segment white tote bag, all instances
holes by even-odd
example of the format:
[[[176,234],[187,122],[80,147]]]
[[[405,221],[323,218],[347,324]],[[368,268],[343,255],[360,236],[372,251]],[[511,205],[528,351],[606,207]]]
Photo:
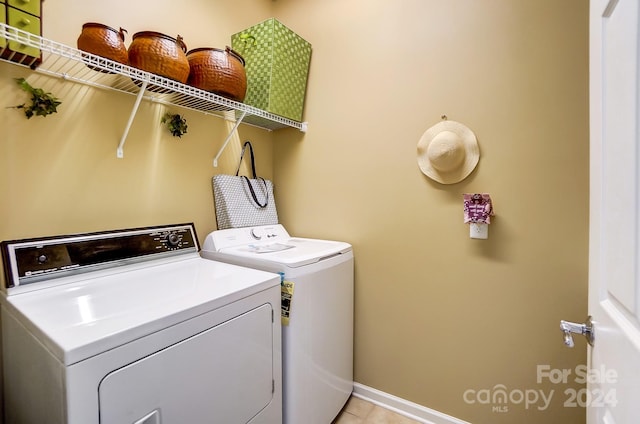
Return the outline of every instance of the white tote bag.
[[[274,224],[278,223],[277,211],[273,194],[273,186],[272,182],[256,175],[253,149],[250,141],[246,141],[241,152],[238,168],[235,175],[215,175],[212,180],[218,230],[224,229]],[[251,162],[252,178],[238,175],[244,154],[247,147],[249,147]]]

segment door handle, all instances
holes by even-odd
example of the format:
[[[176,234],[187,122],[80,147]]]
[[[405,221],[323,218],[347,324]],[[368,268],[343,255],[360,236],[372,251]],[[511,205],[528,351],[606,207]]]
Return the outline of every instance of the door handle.
[[[160,418],[159,411],[160,410],[156,409],[142,418],[134,422],[133,424],[159,424],[161,423]]]
[[[588,316],[586,323],[580,324],[563,320],[560,321],[560,328],[563,333],[563,337],[564,343],[567,347],[572,348],[574,347],[574,343],[572,333],[581,334],[585,336],[589,345],[593,346],[595,338],[595,332],[592,317]]]

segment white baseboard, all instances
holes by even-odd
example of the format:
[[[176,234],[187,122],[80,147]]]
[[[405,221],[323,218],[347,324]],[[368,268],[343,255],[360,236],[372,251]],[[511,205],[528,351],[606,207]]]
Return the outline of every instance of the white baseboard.
[[[472,424],[467,422],[426,407],[364,385],[358,383],[354,383],[354,387],[353,396],[360,398],[407,417],[425,424]]]

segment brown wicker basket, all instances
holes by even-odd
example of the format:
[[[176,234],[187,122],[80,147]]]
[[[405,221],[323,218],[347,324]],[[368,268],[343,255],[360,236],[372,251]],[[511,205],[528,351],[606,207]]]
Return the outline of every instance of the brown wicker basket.
[[[79,49],[92,54],[109,59],[122,64],[128,65],[128,53],[124,43],[126,30],[122,28],[118,31],[108,26],[98,23],[89,22],[84,24],[80,35],[77,41],[78,50]],[[90,68],[96,69],[94,66]]]
[[[189,74],[189,63],[185,54],[187,48],[180,35],[175,38],[157,32],[149,31],[146,31],[133,34],[133,39],[128,51],[128,56],[130,65],[142,70],[186,84]]]
[[[186,54],[190,65],[190,72],[187,84],[206,91],[212,92],[221,96],[240,102],[244,100],[247,87],[247,80],[244,66],[245,64],[244,59],[237,53],[227,46],[225,50],[214,48],[199,48],[191,50]]]

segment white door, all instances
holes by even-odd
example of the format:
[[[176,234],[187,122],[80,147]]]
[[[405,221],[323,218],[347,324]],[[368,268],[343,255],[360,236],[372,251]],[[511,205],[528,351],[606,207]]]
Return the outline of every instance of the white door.
[[[639,38],[638,26],[640,9],[638,0],[591,0],[590,53],[590,117],[591,121],[590,224],[589,314],[593,316],[595,333],[594,346],[589,349],[587,389],[577,402],[587,404],[587,424],[631,424],[640,423],[640,269],[640,158],[639,113],[640,89],[638,60]]]

